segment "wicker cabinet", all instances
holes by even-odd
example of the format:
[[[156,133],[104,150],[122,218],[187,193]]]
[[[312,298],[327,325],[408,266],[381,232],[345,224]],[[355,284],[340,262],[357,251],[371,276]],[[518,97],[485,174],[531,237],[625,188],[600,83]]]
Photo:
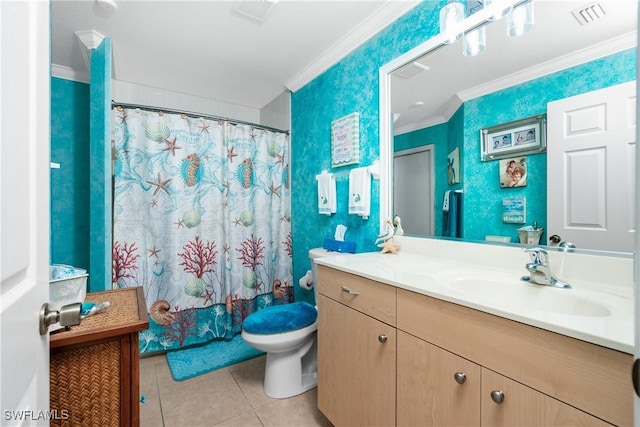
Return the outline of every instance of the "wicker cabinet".
[[[105,312],[90,316],[69,330],[52,333],[50,339],[50,408],[65,418],[51,421],[51,425],[70,426],[139,426],[139,363],[138,332],[148,327],[147,311],[141,287],[86,294],[86,301],[99,303],[109,301],[110,305]]]

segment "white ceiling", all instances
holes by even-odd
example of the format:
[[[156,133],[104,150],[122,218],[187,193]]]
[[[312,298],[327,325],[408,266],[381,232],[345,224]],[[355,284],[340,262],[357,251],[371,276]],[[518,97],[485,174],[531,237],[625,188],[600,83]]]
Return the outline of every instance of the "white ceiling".
[[[112,39],[114,78],[120,80],[259,109],[263,107],[287,89],[296,90],[325,70],[367,39],[416,5],[418,0],[280,1],[271,7],[263,23],[234,11],[239,5],[268,6],[267,0],[227,1],[205,1],[53,0],[51,7],[51,60],[56,70],[85,79],[88,74],[87,50],[74,33],[78,31],[94,31]],[[109,2],[115,2],[115,9],[109,8]]]

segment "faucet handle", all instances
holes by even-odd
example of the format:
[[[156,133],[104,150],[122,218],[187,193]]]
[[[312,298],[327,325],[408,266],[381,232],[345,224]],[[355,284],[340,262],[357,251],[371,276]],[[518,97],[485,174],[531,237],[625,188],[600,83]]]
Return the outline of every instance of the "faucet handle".
[[[525,248],[524,251],[529,253],[532,262],[536,264],[544,265],[548,265],[548,253],[545,249],[538,247],[534,247],[532,248]]]

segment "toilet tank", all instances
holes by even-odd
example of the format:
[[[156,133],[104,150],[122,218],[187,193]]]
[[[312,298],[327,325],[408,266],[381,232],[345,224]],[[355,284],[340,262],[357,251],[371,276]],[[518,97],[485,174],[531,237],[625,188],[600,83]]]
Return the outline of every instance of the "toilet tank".
[[[318,294],[317,279],[317,266],[313,260],[323,257],[341,255],[348,256],[352,254],[346,253],[342,253],[333,251],[329,251],[321,247],[318,248],[314,248],[309,250],[308,255],[311,262],[313,281],[313,285],[314,297],[317,305]]]

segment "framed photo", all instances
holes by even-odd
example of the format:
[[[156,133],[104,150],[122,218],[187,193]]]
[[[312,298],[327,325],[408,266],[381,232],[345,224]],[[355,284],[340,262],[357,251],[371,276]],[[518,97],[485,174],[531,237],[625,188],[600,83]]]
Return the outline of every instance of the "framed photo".
[[[522,157],[503,159],[499,161],[499,182],[501,188],[523,187],[527,185],[527,172],[526,157]]]
[[[507,123],[489,128],[481,129],[480,133],[481,139],[481,161],[489,161],[514,157],[514,155],[533,154],[546,151],[546,115],[539,115],[528,118]]]

